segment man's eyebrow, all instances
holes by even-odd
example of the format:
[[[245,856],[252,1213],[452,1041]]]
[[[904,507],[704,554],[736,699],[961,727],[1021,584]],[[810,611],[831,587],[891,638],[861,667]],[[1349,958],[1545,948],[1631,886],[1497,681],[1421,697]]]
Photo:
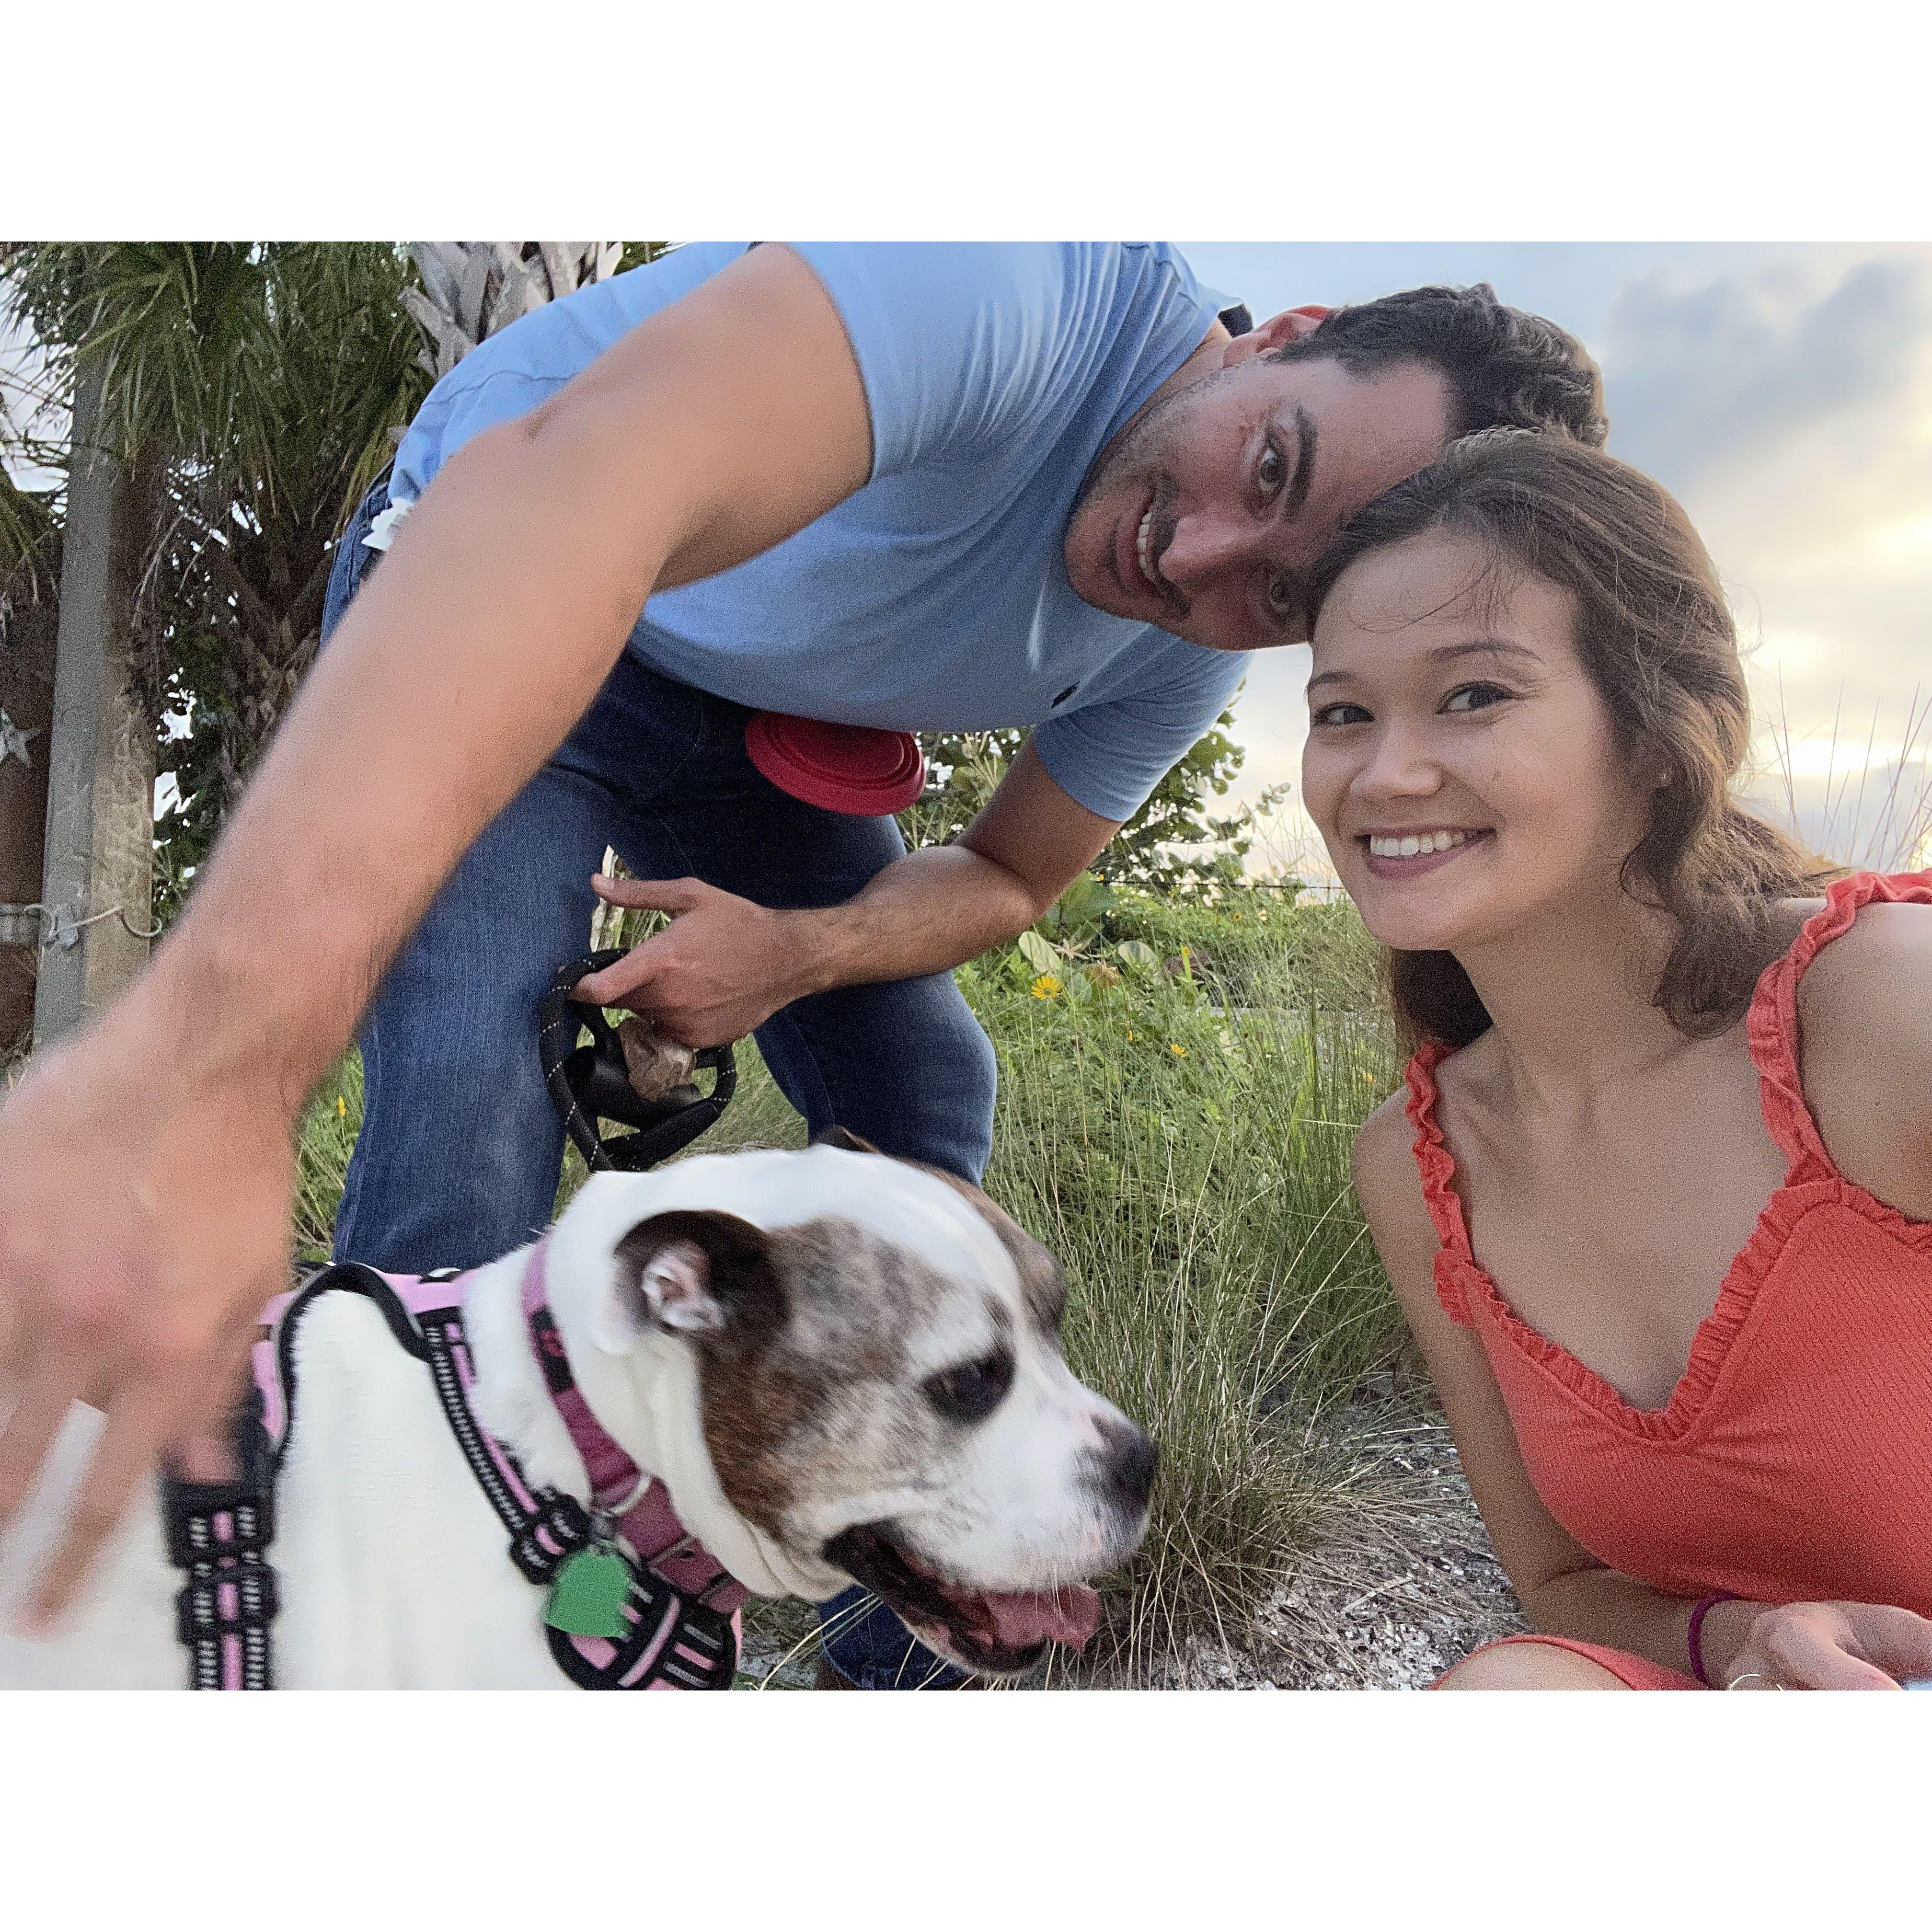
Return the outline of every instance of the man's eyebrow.
[[[1316,425],[1304,406],[1297,404],[1292,414],[1296,432],[1295,466],[1282,500],[1282,518],[1291,520],[1300,514],[1310,494],[1318,441]]]
[[[1545,663],[1540,655],[1528,646],[1502,638],[1485,638],[1432,647],[1426,655],[1432,662],[1446,664],[1462,658],[1479,655],[1501,656],[1526,659],[1540,667]],[[1318,674],[1310,679],[1305,688],[1308,692],[1325,685],[1354,682],[1353,674],[1338,669]]]

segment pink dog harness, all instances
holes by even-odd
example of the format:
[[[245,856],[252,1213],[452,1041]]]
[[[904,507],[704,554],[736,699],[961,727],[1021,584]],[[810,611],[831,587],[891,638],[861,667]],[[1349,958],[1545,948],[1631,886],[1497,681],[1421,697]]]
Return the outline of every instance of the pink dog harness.
[[[397,1343],[425,1365],[453,1435],[481,1489],[509,1533],[508,1556],[528,1580],[549,1591],[544,1614],[550,1652],[569,1680],[586,1689],[729,1689],[736,1672],[745,1588],[682,1527],[662,1481],[644,1474],[595,1419],[576,1384],[544,1294],[545,1239],[532,1249],[520,1288],[527,1330],[553,1400],[587,1469],[593,1495],[590,1510],[568,1493],[531,1487],[508,1449],[477,1423],[469,1402],[476,1376],[464,1329],[465,1296],[476,1273],[441,1270],[421,1277],[385,1274],[354,1263],[332,1265],[267,1306],[253,1351],[254,1387],[238,1435],[241,1474],[234,1483],[202,1484],[164,1477],[164,1514],[171,1560],[188,1575],[177,1600],[178,1634],[190,1654],[192,1688],[268,1689],[273,1682],[269,1630],[279,1605],[276,1578],[266,1557],[273,1535],[274,1483],[289,1436],[298,1388],[292,1345],[302,1318],[323,1294],[358,1292],[380,1310]]]

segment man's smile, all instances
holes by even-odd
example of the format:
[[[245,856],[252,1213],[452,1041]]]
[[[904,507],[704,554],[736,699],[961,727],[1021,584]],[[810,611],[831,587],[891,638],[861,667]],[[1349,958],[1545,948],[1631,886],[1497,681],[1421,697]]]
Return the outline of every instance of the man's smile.
[[[1151,598],[1165,617],[1185,616],[1187,606],[1179,594],[1161,575],[1156,554],[1172,537],[1172,530],[1160,530],[1157,518],[1161,494],[1157,485],[1150,490],[1138,520],[1124,514],[1118,526],[1109,561],[1124,597],[1134,605]]]

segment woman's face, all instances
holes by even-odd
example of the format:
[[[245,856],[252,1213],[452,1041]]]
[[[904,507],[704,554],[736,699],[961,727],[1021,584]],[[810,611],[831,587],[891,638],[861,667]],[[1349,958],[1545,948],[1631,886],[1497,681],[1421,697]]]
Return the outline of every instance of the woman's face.
[[[1618,869],[1645,829],[1648,796],[1621,767],[1608,711],[1588,678],[1573,641],[1576,608],[1572,593],[1506,564],[1484,584],[1488,550],[1470,538],[1435,532],[1368,554],[1346,572],[1327,600],[1314,631],[1303,790],[1338,874],[1376,938],[1400,950],[1460,950],[1502,938],[1538,914],[1618,890]]]

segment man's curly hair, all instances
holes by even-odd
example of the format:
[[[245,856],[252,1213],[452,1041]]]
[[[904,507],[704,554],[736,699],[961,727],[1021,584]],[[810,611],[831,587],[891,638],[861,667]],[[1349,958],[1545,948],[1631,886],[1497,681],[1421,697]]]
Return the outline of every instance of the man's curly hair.
[[[1604,445],[1609,428],[1599,370],[1579,342],[1552,322],[1501,303],[1486,282],[1463,288],[1432,285],[1336,309],[1309,334],[1273,353],[1275,362],[1332,358],[1359,376],[1400,364],[1420,363],[1440,370],[1450,386],[1460,414],[1451,434],[1460,436],[1496,428],[1554,430],[1592,448]]]

